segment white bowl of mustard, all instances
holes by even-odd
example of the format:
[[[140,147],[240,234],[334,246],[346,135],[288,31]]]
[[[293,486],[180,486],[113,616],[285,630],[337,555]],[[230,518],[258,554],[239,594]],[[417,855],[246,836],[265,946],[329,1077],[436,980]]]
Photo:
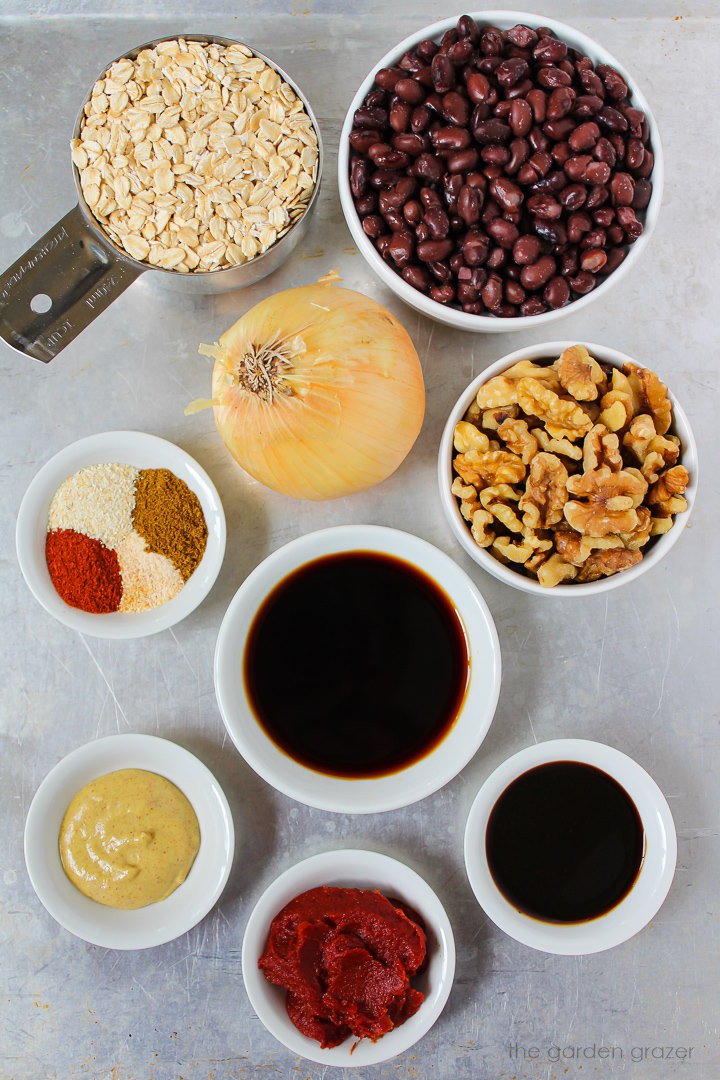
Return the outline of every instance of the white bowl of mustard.
[[[62,759],[43,780],[31,803],[25,826],[25,859],[31,883],[44,908],[67,931],[95,945],[122,950],[147,948],[165,943],[190,930],[212,909],[227,882],[234,854],[234,826],[227,800],[215,777],[192,753],[167,740],[143,734],[122,734],[87,743]],[[102,848],[95,840],[84,853],[78,835],[80,827],[90,833],[108,831]],[[106,860],[115,867],[111,873],[97,872],[98,863]],[[70,856],[71,819],[75,823],[74,856]],[[118,821],[124,820],[116,838],[112,834]],[[158,794],[168,798],[158,811]],[[122,864],[128,868],[125,877],[116,871]]]

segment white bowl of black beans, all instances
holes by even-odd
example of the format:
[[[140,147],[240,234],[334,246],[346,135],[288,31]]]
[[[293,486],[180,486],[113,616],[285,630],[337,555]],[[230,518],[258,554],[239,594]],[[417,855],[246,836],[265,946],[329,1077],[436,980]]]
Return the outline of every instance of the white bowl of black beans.
[[[564,23],[517,11],[495,10],[444,19],[411,35],[386,54],[369,73],[352,100],[341,133],[338,166],[340,201],[354,241],[373,271],[398,296],[417,311],[454,328],[478,332],[501,332],[544,324],[590,304],[624,276],[647,245],[659,215],[663,184],[663,155],[657,126],[644,95],[626,69],[595,41]]]

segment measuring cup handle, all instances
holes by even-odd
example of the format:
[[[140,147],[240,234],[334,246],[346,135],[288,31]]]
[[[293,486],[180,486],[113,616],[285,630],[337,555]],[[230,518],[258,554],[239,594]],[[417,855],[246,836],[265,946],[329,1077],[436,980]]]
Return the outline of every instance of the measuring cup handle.
[[[11,347],[24,354],[46,363],[55,357],[143,272],[142,268],[102,242],[76,206],[0,276],[0,335]]]

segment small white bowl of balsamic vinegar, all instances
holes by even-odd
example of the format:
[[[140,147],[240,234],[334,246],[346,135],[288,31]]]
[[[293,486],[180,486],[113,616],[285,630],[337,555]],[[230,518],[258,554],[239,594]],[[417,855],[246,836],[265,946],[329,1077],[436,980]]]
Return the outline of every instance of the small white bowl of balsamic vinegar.
[[[502,763],[483,784],[471,808],[465,831],[465,862],[469,881],[480,906],[497,926],[519,942],[544,952],[567,955],[585,955],[617,946],[636,934],[654,917],[664,901],[673,879],[677,855],[676,832],[669,807],[658,785],[638,763],[610,746],[586,740],[564,739],[540,743],[521,751]]]

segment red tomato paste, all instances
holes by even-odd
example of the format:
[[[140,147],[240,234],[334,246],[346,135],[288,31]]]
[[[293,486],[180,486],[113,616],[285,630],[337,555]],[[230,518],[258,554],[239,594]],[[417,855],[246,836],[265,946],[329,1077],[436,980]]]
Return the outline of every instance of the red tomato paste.
[[[349,1036],[376,1040],[412,1016],[423,1002],[423,994],[410,985],[410,980],[419,970],[426,959],[426,934],[411,911],[397,906],[377,891],[322,886],[303,893],[286,905],[273,920],[265,950],[258,964],[269,981],[287,989],[287,1015],[302,1034],[319,1041],[323,1048],[337,1046]]]

